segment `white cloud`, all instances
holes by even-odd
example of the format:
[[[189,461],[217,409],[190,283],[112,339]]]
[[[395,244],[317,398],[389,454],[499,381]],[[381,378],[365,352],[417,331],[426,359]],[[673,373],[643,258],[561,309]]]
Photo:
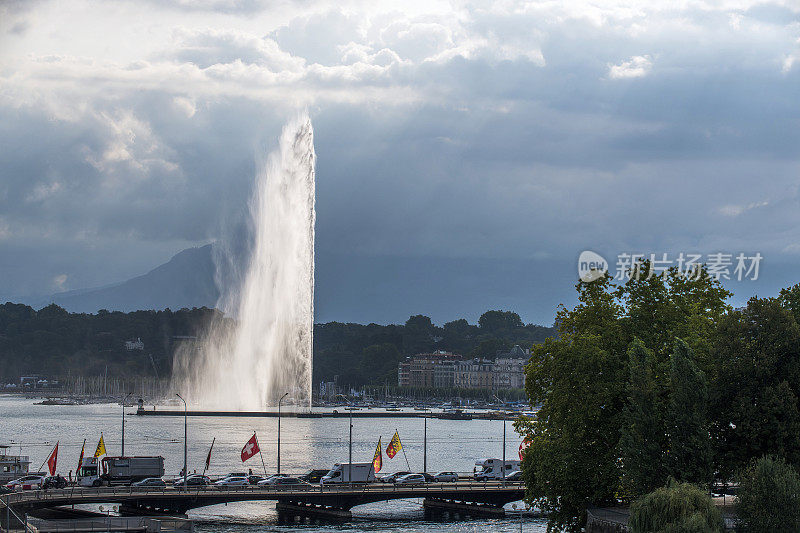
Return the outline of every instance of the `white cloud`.
[[[749,204],[743,205],[728,204],[718,208],[718,213],[724,216],[731,217],[735,217],[752,210],[768,206],[770,202],[766,201],[762,201],[758,202],[754,202]]]
[[[649,55],[633,56],[628,60],[616,65],[609,65],[608,76],[612,79],[617,79],[636,78],[645,76],[652,69],[652,62]]]
[[[57,275],[53,278],[52,283],[52,289],[59,292],[66,290],[66,283],[68,278],[67,274],[61,274]]]

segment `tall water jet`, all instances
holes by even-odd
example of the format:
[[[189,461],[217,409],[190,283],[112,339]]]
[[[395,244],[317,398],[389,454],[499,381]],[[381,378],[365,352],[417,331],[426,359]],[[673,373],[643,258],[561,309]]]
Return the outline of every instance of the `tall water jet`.
[[[218,307],[226,311],[227,318],[215,320],[200,338],[197,345],[178,350],[173,361],[173,385],[188,395],[192,403],[209,408],[229,410],[259,410],[274,404],[287,392],[295,405],[310,406],[311,397],[314,268],[315,201],[315,156],[311,121],[305,113],[288,123],[283,129],[277,150],[270,155],[258,174],[249,207],[250,249],[242,271],[238,268],[236,257],[223,256],[238,282],[222,291]]]

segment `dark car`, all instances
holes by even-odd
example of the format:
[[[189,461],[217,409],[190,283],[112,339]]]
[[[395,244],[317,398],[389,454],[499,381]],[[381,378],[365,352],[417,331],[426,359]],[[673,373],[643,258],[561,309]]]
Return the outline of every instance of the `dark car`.
[[[279,478],[275,478],[273,485],[293,485],[304,484],[299,478],[293,477],[281,477]]]
[[[511,473],[506,476],[506,481],[518,481],[522,480],[522,472],[518,470]]]
[[[190,475],[186,480],[186,486],[207,486],[210,482],[210,478],[207,476],[197,474]],[[183,478],[179,478],[174,481],[173,485],[176,487],[184,487],[184,482]]]
[[[300,477],[299,479],[306,482],[315,484],[319,483],[322,477],[327,474],[328,470],[319,469],[315,469]]]
[[[248,477],[247,475],[248,482],[252,485],[257,485],[261,480],[262,482],[265,478],[263,476],[255,475],[249,475]]]
[[[433,482],[437,481],[436,477],[434,475],[427,473],[424,472],[420,474],[425,478],[425,482]]]
[[[46,477],[42,483],[42,489],[61,489],[67,487],[68,483],[66,479],[63,476],[58,475]]]

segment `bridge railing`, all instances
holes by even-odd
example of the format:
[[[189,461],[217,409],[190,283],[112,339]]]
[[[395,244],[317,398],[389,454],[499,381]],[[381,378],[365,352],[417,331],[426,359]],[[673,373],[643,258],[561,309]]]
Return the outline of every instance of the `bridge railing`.
[[[121,486],[101,487],[71,487],[63,489],[35,490],[20,491],[4,495],[0,503],[1,508],[6,501],[12,506],[25,503],[72,500],[109,498],[109,501],[131,499],[137,496],[144,497],[178,497],[184,494],[188,496],[258,495],[262,496],[297,494],[363,494],[412,492],[416,493],[469,492],[499,490],[516,491],[524,488],[522,482],[484,481],[459,481],[455,482],[437,482],[413,484],[375,483],[344,483],[324,485],[296,484],[261,486],[243,486],[213,485],[189,487],[154,487]]]

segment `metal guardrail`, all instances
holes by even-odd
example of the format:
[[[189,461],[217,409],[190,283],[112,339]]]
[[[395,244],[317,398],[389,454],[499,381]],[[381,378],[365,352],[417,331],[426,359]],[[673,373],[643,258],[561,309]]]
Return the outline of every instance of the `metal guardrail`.
[[[378,494],[397,494],[410,493],[432,495],[448,492],[463,492],[467,493],[488,492],[508,492],[524,490],[523,482],[483,481],[458,482],[434,482],[414,484],[370,483],[354,483],[326,485],[313,485],[303,484],[260,486],[243,486],[213,485],[189,487],[150,487],[118,486],[93,488],[87,487],[68,487],[63,489],[33,490],[20,491],[3,495],[1,507],[5,507],[5,501],[12,506],[24,504],[39,504],[50,501],[57,502],[78,502],[82,500],[101,501],[101,498],[110,498],[109,501],[122,501],[139,497],[167,497],[171,498],[212,496],[253,496],[257,499],[269,500],[272,495],[278,500],[291,495],[343,495]]]

